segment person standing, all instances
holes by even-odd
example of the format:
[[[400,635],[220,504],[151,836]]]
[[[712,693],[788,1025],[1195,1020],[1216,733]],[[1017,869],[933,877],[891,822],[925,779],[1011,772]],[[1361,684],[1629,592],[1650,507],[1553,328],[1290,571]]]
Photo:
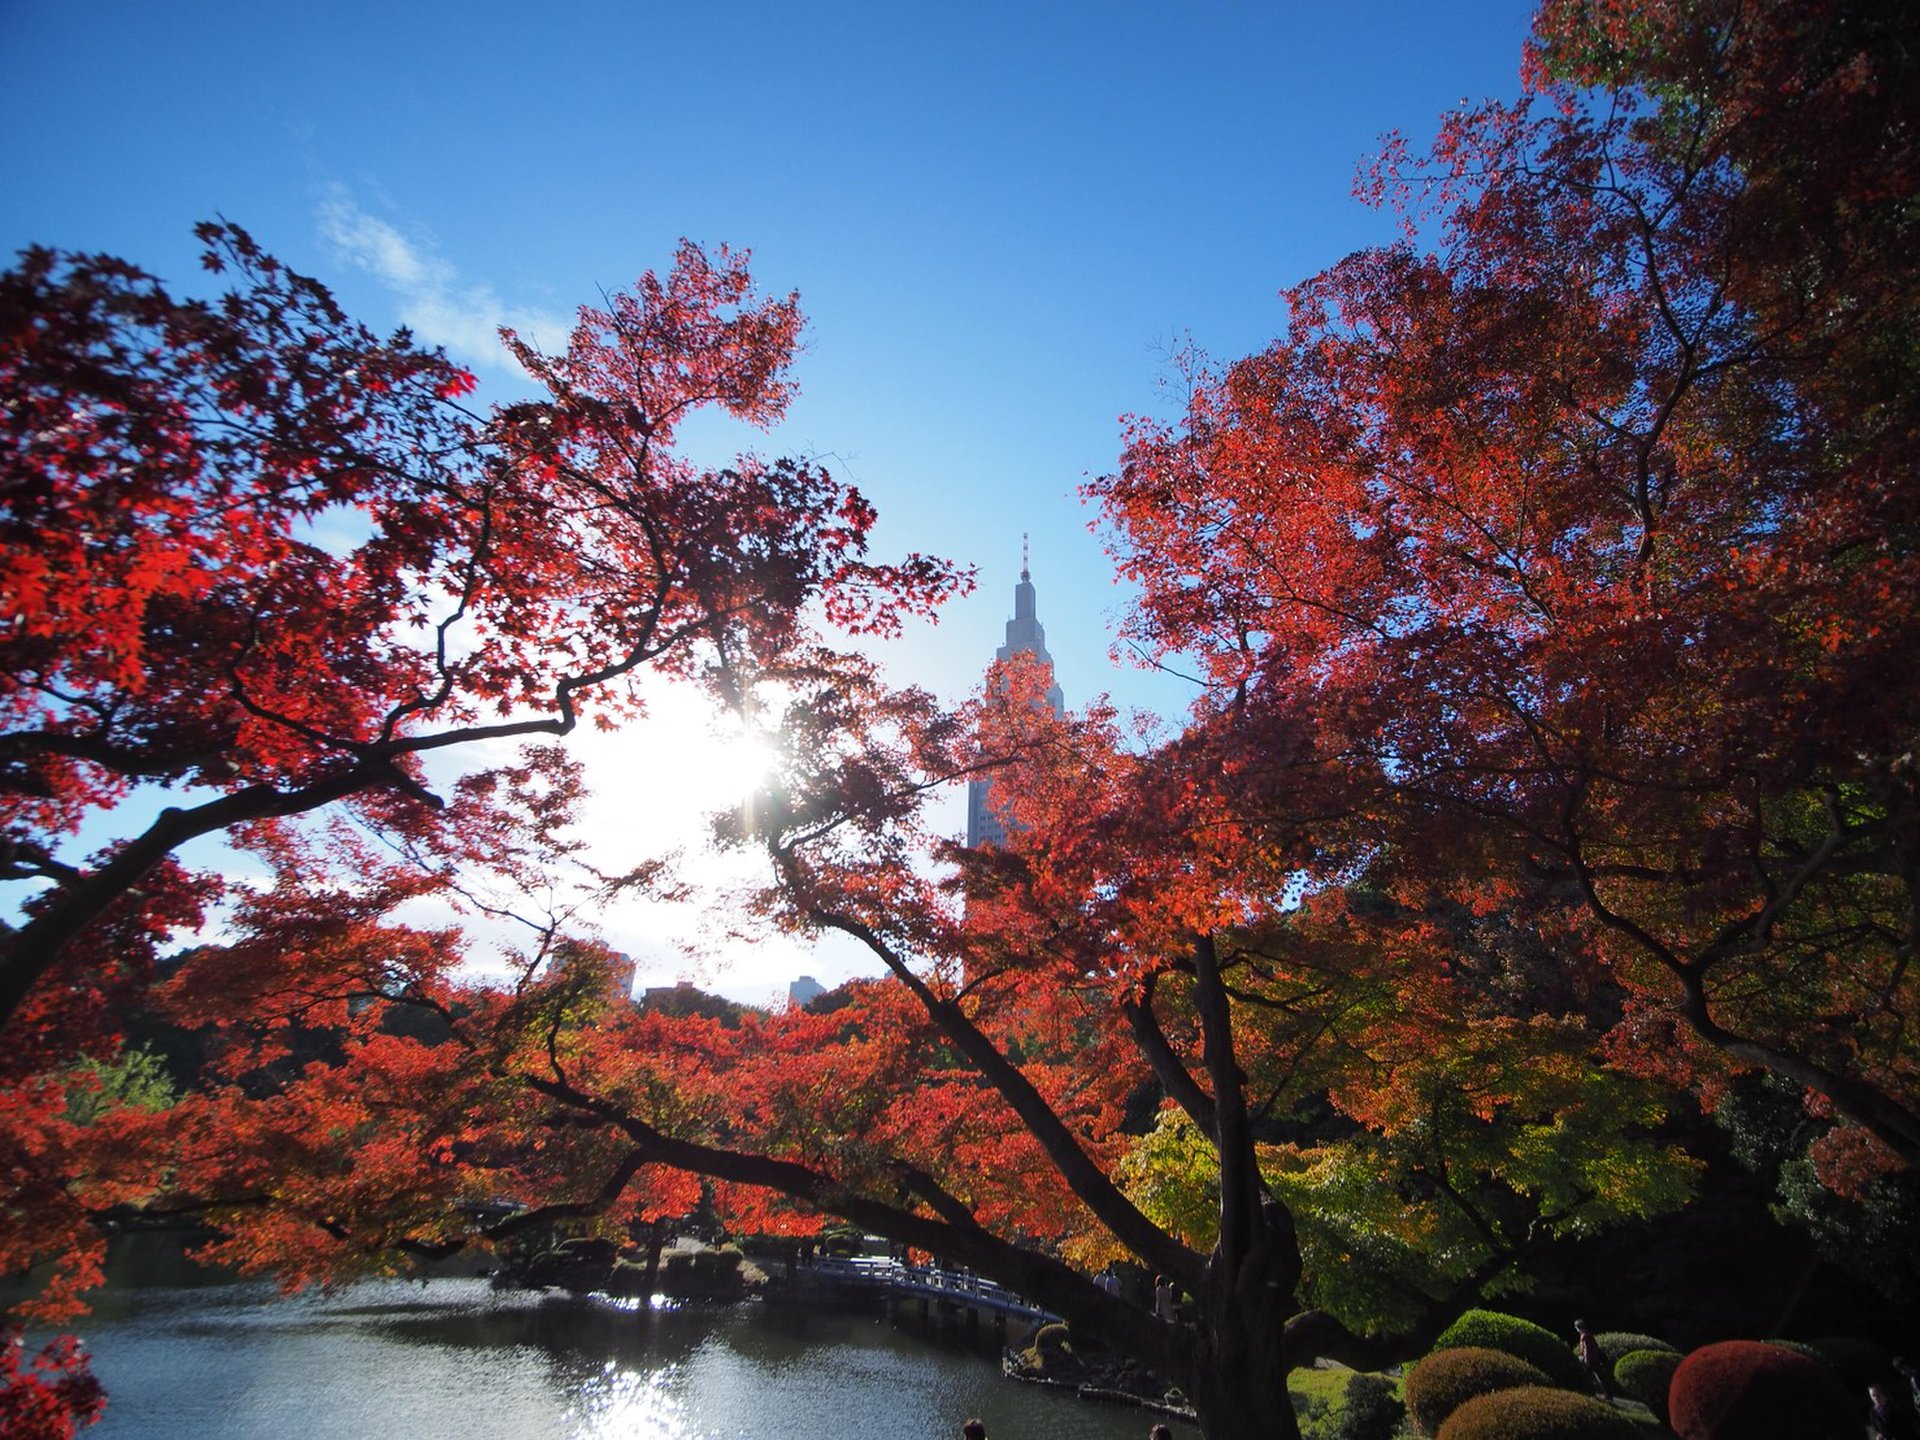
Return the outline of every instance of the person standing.
[[[1576,1333],[1578,1357],[1590,1375],[1599,1394],[1611,1405],[1613,1398],[1607,1374],[1606,1360],[1595,1337],[1584,1320],[1576,1319],[1574,1326]]]
[[[1178,1318],[1175,1299],[1176,1291],[1171,1281],[1165,1275],[1156,1276],[1155,1288],[1154,1309],[1156,1317],[1169,1323],[1175,1323]]]

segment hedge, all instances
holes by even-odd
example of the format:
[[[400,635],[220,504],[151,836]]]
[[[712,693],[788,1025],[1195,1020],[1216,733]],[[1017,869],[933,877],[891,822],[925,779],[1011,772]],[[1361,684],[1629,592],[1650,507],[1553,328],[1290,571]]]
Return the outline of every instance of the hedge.
[[[1495,1349],[1520,1358],[1542,1370],[1552,1384],[1584,1393],[1592,1388],[1589,1376],[1568,1342],[1564,1342],[1539,1325],[1509,1314],[1484,1310],[1468,1310],[1436,1340],[1433,1350],[1473,1347]]]
[[[1626,1396],[1643,1404],[1664,1423],[1668,1414],[1668,1397],[1672,1378],[1683,1358],[1678,1352],[1663,1350],[1636,1350],[1621,1356],[1612,1366],[1614,1384]]]
[[[1450,1415],[1468,1400],[1502,1390],[1526,1386],[1537,1387],[1551,1384],[1548,1376],[1536,1366],[1505,1351],[1482,1347],[1457,1347],[1432,1352],[1412,1368],[1405,1377],[1404,1394],[1407,1411],[1422,1434],[1435,1435]]]
[[[1616,1365],[1625,1355],[1638,1351],[1646,1351],[1670,1353],[1677,1357],[1683,1353],[1678,1347],[1656,1336],[1633,1332],[1596,1332],[1595,1339],[1603,1357],[1609,1367]]]
[[[1841,1377],[1822,1362],[1780,1346],[1752,1341],[1727,1341],[1703,1347],[1683,1358],[1669,1387],[1669,1425],[1682,1440],[1856,1440],[1863,1426]]]
[[[1523,1387],[1480,1396],[1463,1404],[1442,1427],[1436,1440],[1642,1440],[1640,1429],[1622,1414],[1596,1398],[1550,1387]]]

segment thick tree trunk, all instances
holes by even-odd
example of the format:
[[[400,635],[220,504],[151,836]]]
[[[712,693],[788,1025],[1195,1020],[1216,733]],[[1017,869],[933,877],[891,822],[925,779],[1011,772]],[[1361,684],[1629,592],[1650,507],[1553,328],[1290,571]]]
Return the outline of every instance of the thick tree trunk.
[[[1287,1323],[1293,1315],[1302,1262],[1290,1213],[1264,1192],[1244,1095],[1245,1077],[1234,1057],[1232,1015],[1213,937],[1202,935],[1195,942],[1195,1004],[1203,1029],[1203,1059],[1211,1084],[1215,1142],[1220,1157],[1221,1217],[1219,1239],[1205,1271],[1197,1301],[1200,1308],[1199,1363],[1193,1369],[1191,1394],[1207,1440],[1296,1440],[1299,1434],[1288,1391]]]
[[[1189,1393],[1205,1440],[1297,1440],[1300,1434],[1287,1388],[1287,1367],[1278,1332],[1261,1336],[1216,1333],[1208,1338],[1206,1357],[1195,1367]]]
[[[1286,1341],[1288,1321],[1292,1318],[1299,1263],[1291,1222],[1283,1207],[1271,1203],[1261,1206],[1256,1241],[1236,1264],[1224,1250],[1216,1250],[1198,1299],[1201,1318],[1188,1388],[1206,1440],[1296,1440],[1299,1434],[1287,1386],[1291,1358]]]

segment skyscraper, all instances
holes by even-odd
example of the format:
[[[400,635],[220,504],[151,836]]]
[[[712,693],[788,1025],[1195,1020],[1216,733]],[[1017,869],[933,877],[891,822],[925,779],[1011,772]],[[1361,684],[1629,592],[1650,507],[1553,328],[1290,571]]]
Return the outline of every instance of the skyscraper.
[[[1005,642],[996,652],[996,661],[1005,661],[1017,654],[1032,654],[1044,665],[1051,680],[1053,661],[1046,647],[1044,629],[1037,618],[1035,588],[1031,581],[1026,541],[1023,535],[1022,569],[1015,590],[1015,613],[1005,626]],[[1000,844],[1005,838],[1005,827],[991,809],[990,796],[994,782],[989,778],[969,782],[967,841],[968,846]],[[1046,693],[1046,701],[1057,716],[1064,712],[1063,694],[1057,683],[1052,683]]]

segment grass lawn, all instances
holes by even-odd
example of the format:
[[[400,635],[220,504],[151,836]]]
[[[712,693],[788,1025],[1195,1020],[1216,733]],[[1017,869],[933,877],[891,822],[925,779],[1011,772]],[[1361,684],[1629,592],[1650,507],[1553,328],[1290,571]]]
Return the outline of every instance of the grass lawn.
[[[1325,1369],[1307,1367],[1295,1369],[1290,1373],[1288,1383],[1290,1391],[1321,1401],[1331,1407],[1339,1406],[1344,1400],[1347,1382],[1355,1372],[1344,1368]],[[1400,1393],[1400,1381],[1395,1377],[1396,1394]]]

